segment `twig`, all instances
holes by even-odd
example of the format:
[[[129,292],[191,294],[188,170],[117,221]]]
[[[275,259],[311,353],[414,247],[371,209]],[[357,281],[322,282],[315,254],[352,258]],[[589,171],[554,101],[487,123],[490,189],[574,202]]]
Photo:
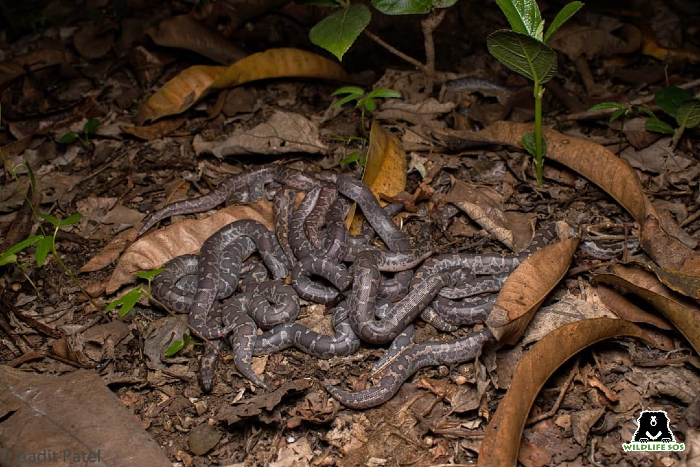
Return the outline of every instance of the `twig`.
[[[364,33],[373,40],[393,54],[412,64],[419,69],[426,73],[429,73],[429,69],[426,65],[411,57],[405,54],[387,43],[379,37],[369,31],[365,28]]]
[[[548,418],[552,417],[558,410],[568,389],[579,370],[579,365],[580,357],[577,357],[574,367],[571,372],[567,380],[564,384],[556,401],[553,407],[548,411],[530,419],[527,422],[527,426],[528,426]]]
[[[421,20],[421,26],[424,36],[424,43],[426,58],[426,93],[431,94],[433,89],[435,70],[435,51],[433,33],[434,31],[444,19],[447,9],[441,9],[432,12],[425,18]]]
[[[562,121],[593,120],[608,117],[618,109],[600,109],[602,110],[591,112],[582,112],[559,116],[559,120]],[[679,88],[689,90],[700,86],[700,79],[697,79],[678,86]],[[635,100],[629,103],[631,105],[641,105],[653,102],[654,95],[651,95],[644,98]]]

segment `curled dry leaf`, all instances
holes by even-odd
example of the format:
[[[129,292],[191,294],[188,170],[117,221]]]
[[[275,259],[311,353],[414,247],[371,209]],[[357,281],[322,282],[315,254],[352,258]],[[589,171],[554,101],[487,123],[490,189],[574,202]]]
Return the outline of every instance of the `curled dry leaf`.
[[[203,242],[215,232],[231,222],[242,219],[252,219],[260,222],[270,229],[274,227],[274,218],[271,203],[266,201],[262,201],[244,205],[236,205],[227,207],[205,219],[195,220],[186,220],[151,233],[143,237],[130,246],[120,258],[106,287],[107,294],[113,293],[126,283],[132,282],[135,278],[134,272],[159,268],[170,259],[183,254],[194,254],[198,252]]]
[[[379,200],[382,196],[395,197],[405,189],[407,176],[407,162],[405,150],[398,138],[374,120],[371,126],[366,168],[363,177],[363,181]],[[361,216],[354,216],[354,207],[349,214],[349,219],[353,219],[350,229],[351,233],[356,234],[360,231],[362,220]]]
[[[509,277],[503,286],[486,323],[488,327],[499,342],[514,345],[520,338],[537,310],[546,297],[562,278],[568,269],[572,258],[580,239],[576,238],[570,238],[561,242],[550,245],[541,249],[534,253],[518,267]]]
[[[178,114],[188,109],[206,95],[216,90],[235,86],[248,82],[264,79],[284,77],[315,78],[335,80],[343,80],[346,76],[345,71],[334,61],[313,53],[293,48],[277,48],[251,55],[229,66],[206,66],[198,65],[186,69],[169,81],[152,96],[148,100],[140,110],[135,120],[140,124],[146,121],[158,119],[168,115]]]
[[[643,249],[661,266],[666,269],[678,271],[679,273],[696,276],[700,276],[700,254],[699,254],[674,237],[669,235],[665,232],[658,219],[650,215],[641,226],[640,242]],[[691,290],[687,295],[694,296]]]
[[[98,254],[93,257],[84,265],[79,269],[78,273],[92,272],[103,269],[117,260],[126,247],[136,239],[137,230],[133,228],[121,232],[114,237]]]
[[[156,44],[167,47],[175,47],[193,51],[225,66],[245,57],[246,53],[235,45],[221,33],[201,23],[190,15],[186,14],[165,19],[158,26],[151,28],[146,32]]]
[[[650,339],[642,329],[627,321],[607,318],[598,318],[579,321],[565,325],[551,332],[531,348],[517,366],[511,385],[486,429],[479,455],[478,467],[492,467],[516,466],[521,434],[531,407],[540,389],[554,371],[571,357],[587,347],[603,340],[615,337],[634,337],[651,344]]]
[[[635,323],[643,323],[651,325],[664,330],[672,330],[673,326],[660,316],[649,313],[635,305],[628,300],[619,292],[603,285],[598,285],[597,289],[597,293],[602,303],[619,317],[628,321]]]
[[[615,265],[610,273],[600,274],[593,277],[592,282],[616,285],[632,292],[653,306],[667,318],[686,338],[696,351],[700,353],[700,308],[696,303],[676,294],[667,288],[651,273],[643,269],[629,266]]]

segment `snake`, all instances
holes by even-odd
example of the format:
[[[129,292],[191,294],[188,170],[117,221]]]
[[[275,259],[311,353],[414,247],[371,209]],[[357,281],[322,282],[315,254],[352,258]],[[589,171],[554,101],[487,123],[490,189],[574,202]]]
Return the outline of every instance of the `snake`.
[[[472,333],[463,338],[444,341],[435,341],[409,345],[404,347],[388,361],[383,363],[382,368],[373,376],[376,383],[373,387],[357,392],[349,392],[330,385],[325,386],[331,396],[345,406],[357,410],[363,410],[383,404],[393,397],[405,381],[419,370],[428,366],[445,365],[465,362],[477,357],[485,344],[492,343],[496,340],[487,328],[478,332]]]
[[[225,226],[216,232],[203,243],[200,252],[197,277],[197,291],[190,306],[189,321],[190,325],[205,339],[215,339],[223,337],[234,329],[234,323],[222,327],[210,326],[208,322],[208,315],[216,298],[218,286],[222,277],[221,263],[226,254],[228,246],[242,237],[247,237],[253,240],[261,257],[276,279],[281,279],[287,276],[289,267],[276,237],[271,234],[263,224],[253,220],[246,219],[233,222]],[[238,278],[236,273],[228,276],[233,284],[237,284]]]
[[[222,204],[233,197],[241,197],[240,193],[246,191],[256,193],[264,193],[264,185],[273,182],[300,190],[307,190],[325,183],[300,171],[279,165],[273,165],[244,173],[226,179],[217,187],[205,195],[194,199],[181,201],[169,204],[154,212],[138,233],[138,237],[144,234],[160,221],[175,215],[180,215],[204,212]]]

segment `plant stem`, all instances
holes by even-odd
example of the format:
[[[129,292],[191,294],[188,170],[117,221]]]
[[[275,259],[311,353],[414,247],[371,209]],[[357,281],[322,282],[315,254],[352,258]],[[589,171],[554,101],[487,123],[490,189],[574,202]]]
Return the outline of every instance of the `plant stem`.
[[[393,54],[412,64],[417,68],[424,72],[428,73],[429,71],[428,67],[424,64],[413,58],[405,54],[387,43],[379,37],[369,31],[366,28],[363,32],[369,37],[383,47]]]
[[[433,90],[434,77],[435,73],[435,51],[433,33],[435,30],[443,20],[446,13],[446,9],[441,9],[438,11],[433,11],[425,18],[421,20],[421,26],[424,37],[424,45],[426,57],[426,93],[431,94]]]
[[[542,137],[542,102],[543,88],[539,83],[535,83],[535,97],[535,138],[536,154],[535,158],[538,183],[539,188],[543,186],[543,158],[544,160]]]

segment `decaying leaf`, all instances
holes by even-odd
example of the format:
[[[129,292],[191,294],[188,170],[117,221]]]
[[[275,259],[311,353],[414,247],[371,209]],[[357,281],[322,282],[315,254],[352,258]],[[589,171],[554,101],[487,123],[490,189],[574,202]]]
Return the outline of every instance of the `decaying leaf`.
[[[641,225],[640,243],[642,247],[661,267],[687,275],[700,276],[700,255],[677,239],[669,235],[665,232],[658,219],[650,215]],[[687,295],[693,296],[692,290]]]
[[[579,321],[565,325],[553,331],[532,347],[518,365],[510,387],[486,429],[479,455],[478,467],[515,466],[518,458],[519,441],[531,407],[540,389],[554,371],[571,357],[587,347],[600,341],[614,337],[634,337],[652,343],[645,332],[635,325],[626,321],[606,318],[599,318]]]
[[[26,454],[56,453],[56,461],[48,457],[44,463],[39,459],[35,465],[100,465],[119,466],[146,465],[158,467],[170,467],[172,464],[160,447],[140,426],[137,419],[115,396],[107,387],[96,372],[81,370],[58,377],[33,374],[3,366],[0,369],[0,401],[3,418],[0,424],[0,442],[3,447],[3,465],[22,465],[28,462]],[[24,460],[17,457],[21,453],[25,454]]]
[[[537,310],[546,297],[562,278],[568,269],[572,258],[579,242],[579,238],[570,238],[561,242],[550,245],[539,250],[533,254],[511,274],[503,286],[486,323],[488,327],[499,342],[513,345],[518,341]]]
[[[668,319],[686,338],[696,351],[700,353],[700,308],[696,303],[672,292],[659,281],[654,274],[643,269],[629,266],[616,265],[612,268],[611,273],[600,274],[593,277],[592,282],[616,285],[624,288],[635,294],[652,305]]]
[[[371,126],[366,168],[363,177],[363,181],[379,200],[382,196],[393,197],[405,190],[407,175],[407,164],[405,151],[399,139],[374,120]],[[353,219],[350,228],[351,234],[356,234],[360,231],[362,220],[361,216],[354,216],[354,208],[349,214],[349,219]]]
[[[231,155],[250,154],[273,155],[293,152],[320,153],[326,152],[327,147],[319,140],[318,126],[300,114],[276,110],[268,121],[248,130],[237,131],[223,141],[205,141],[200,135],[196,136],[193,142],[193,147],[198,154],[205,153],[211,153],[220,158]]]
[[[187,119],[183,116],[180,116],[169,119],[162,120],[151,125],[139,126],[121,126],[120,129],[124,132],[140,139],[148,141],[159,138],[167,134],[176,130],[185,123]]]
[[[245,52],[236,46],[220,32],[205,25],[195,19],[190,15],[186,14],[165,19],[155,27],[151,28],[146,32],[156,44],[167,47],[175,47],[193,51],[223,65],[230,64],[245,57]]]
[[[286,394],[290,392],[298,392],[308,390],[314,383],[308,379],[300,379],[284,383],[271,393],[264,394],[247,399],[241,404],[233,406],[225,406],[217,413],[217,420],[224,421],[229,424],[233,424],[245,419],[257,416],[266,411],[272,411],[281,401]]]
[[[343,80],[346,76],[345,71],[334,61],[313,53],[293,48],[277,48],[254,54],[240,60],[228,67],[222,66],[208,66],[198,65],[186,69],[169,81],[152,96],[148,100],[140,110],[135,120],[140,124],[144,122],[183,112],[209,93],[219,89],[236,86],[247,82],[264,79],[284,77],[314,78],[336,80]]]
[[[664,330],[672,330],[673,326],[660,316],[649,313],[635,305],[625,298],[622,294],[611,288],[602,285],[598,285],[597,292],[602,303],[619,317],[628,321],[635,323],[643,323],[652,325]]]
[[[266,200],[245,205],[235,205],[226,207],[205,219],[195,220],[186,220],[151,233],[141,238],[129,247],[121,257],[106,287],[106,293],[111,294],[127,283],[131,282],[135,279],[134,272],[158,268],[170,259],[183,254],[193,254],[198,252],[203,242],[219,229],[232,222],[242,219],[252,219],[263,223],[268,229],[273,230],[274,220],[271,203]]]

